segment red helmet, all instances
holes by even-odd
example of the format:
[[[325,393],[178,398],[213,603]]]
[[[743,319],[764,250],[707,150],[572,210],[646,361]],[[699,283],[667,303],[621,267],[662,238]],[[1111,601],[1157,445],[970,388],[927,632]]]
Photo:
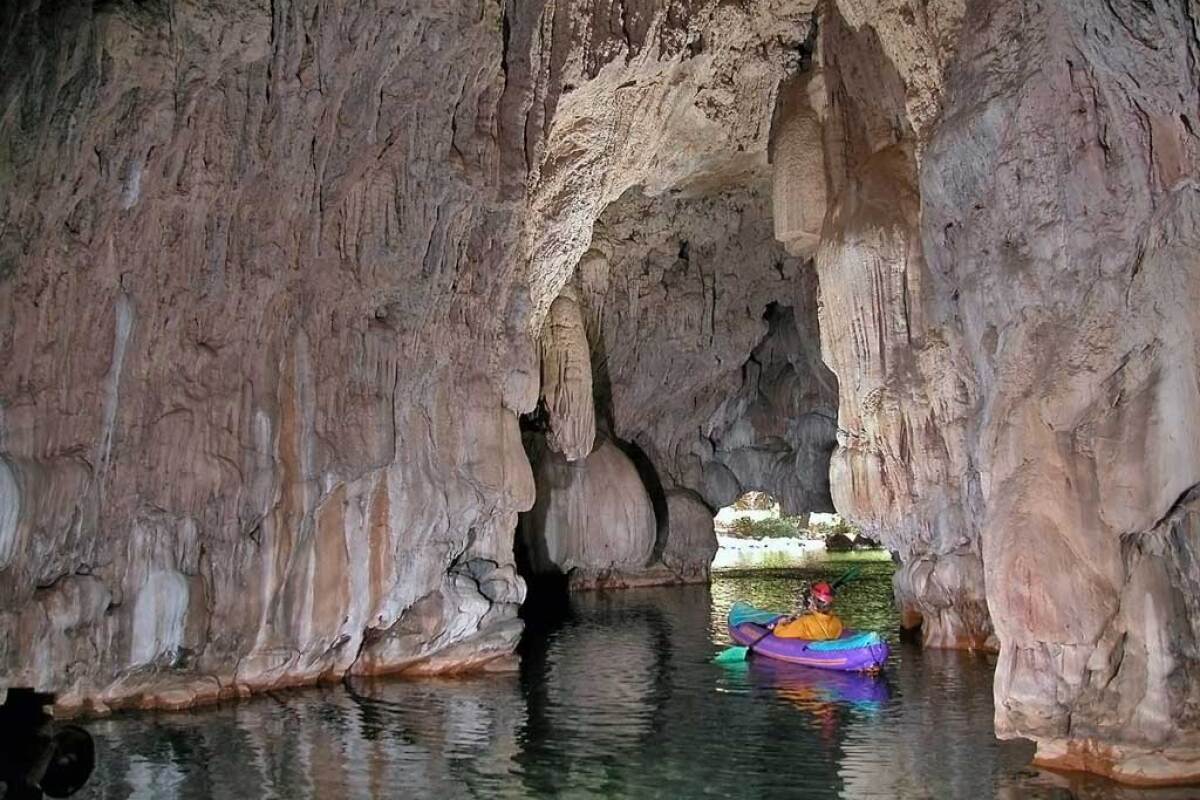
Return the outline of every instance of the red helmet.
[[[812,585],[810,591],[813,598],[818,602],[827,605],[832,603],[834,595],[832,587],[827,583],[822,581]]]

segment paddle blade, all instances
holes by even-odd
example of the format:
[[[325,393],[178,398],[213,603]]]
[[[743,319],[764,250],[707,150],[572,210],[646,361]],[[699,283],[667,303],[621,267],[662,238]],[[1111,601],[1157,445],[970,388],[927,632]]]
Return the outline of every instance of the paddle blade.
[[[833,582],[832,588],[837,588],[855,578],[861,571],[859,565],[852,565],[844,574]]]
[[[749,647],[735,646],[726,649],[713,658],[714,663],[722,664],[735,663],[745,661],[749,652]]]

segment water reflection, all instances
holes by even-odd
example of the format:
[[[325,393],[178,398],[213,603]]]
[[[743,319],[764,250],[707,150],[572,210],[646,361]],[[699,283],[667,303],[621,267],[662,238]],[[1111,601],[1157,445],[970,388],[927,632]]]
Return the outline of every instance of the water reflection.
[[[892,694],[886,676],[822,670],[763,658],[743,662],[749,682],[761,690],[774,693],[806,711],[824,712],[831,708],[844,707],[869,716],[884,710]]]
[[[841,596],[841,611],[850,625],[880,629],[893,644],[893,656],[882,680],[754,659],[730,669],[710,662],[727,641],[723,615],[735,598],[770,607],[788,607],[800,589],[797,575],[718,579],[713,586],[577,595],[558,619],[536,621],[523,647],[521,674],[456,680],[376,681],[285,693],[192,713],[116,717],[89,723],[98,747],[98,770],[84,797],[206,798],[210,797],[631,798],[714,796],[832,798],[1071,797],[1079,785],[1027,769],[1030,748],[992,737],[991,663],[966,654],[926,652],[898,643],[891,604],[890,563],[867,561],[861,578]],[[841,566],[814,564],[803,578],[836,576]],[[1112,796],[1175,799],[1169,794],[1123,792]]]

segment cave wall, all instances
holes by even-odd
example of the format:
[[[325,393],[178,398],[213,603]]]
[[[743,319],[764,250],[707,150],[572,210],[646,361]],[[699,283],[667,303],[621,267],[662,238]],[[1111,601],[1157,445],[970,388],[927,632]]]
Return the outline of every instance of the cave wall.
[[[1113,3],[1106,6],[1065,2],[964,8],[948,4],[936,15],[902,5],[838,2],[821,17],[819,76],[827,91],[814,110],[822,121],[829,205],[815,261],[821,280],[821,332],[826,358],[840,379],[839,445],[830,474],[838,510],[876,531],[902,559],[895,594],[910,623],[922,621],[926,643],[999,647],[996,681],[997,732],[1036,739],[1040,761],[1146,783],[1197,778],[1196,567],[1195,489],[1199,466],[1196,309],[1197,41],[1194,12],[1186,3]]]
[[[561,297],[576,302],[593,371],[591,446],[578,335],[556,374],[573,470],[600,444],[624,445],[656,510],[651,562],[694,578],[710,538],[701,514],[742,488],[764,488],[814,508],[827,494],[815,470],[828,452],[836,392],[837,442],[830,473],[834,505],[898,552],[897,602],[930,644],[997,648],[997,731],[1037,739],[1041,760],[1148,782],[1197,776],[1200,412],[1197,370],[1197,27],[1188,0],[966,4],[958,0],[835,0],[814,19],[814,3],[637,0],[440,6],[304,0],[151,3],[18,0],[0,7],[0,668],[7,682],[60,692],[66,705],[176,704],[356,672],[461,670],[511,653],[524,586],[513,565],[513,528],[535,493],[517,422],[546,396],[545,323]]]
[[[627,0],[603,6],[584,2],[509,2],[511,22],[508,27],[510,84],[529,86],[518,102],[506,105],[505,129],[521,132],[520,147],[505,153],[525,168],[529,205],[522,229],[533,309],[529,322],[535,333],[590,246],[594,225],[606,208],[636,186],[652,197],[680,187],[736,185],[765,165],[778,86],[802,62],[816,3],[772,0],[731,3],[718,0]]]
[[[569,460],[581,460],[572,474],[587,475],[587,451],[575,444],[595,421],[594,453],[611,441],[633,461],[655,508],[655,547],[647,563],[614,565],[598,550],[596,562],[574,561],[572,583],[576,587],[706,580],[716,545],[712,514],[751,487],[780,495],[790,510],[831,510],[826,466],[834,441],[835,380],[820,361],[815,309],[816,275],[773,240],[768,153],[778,85],[806,59],[811,42],[813,5],[757,1],[749,4],[697,3],[690,7],[621,4],[623,60],[597,64],[590,23],[569,6],[556,6],[551,24],[535,31],[513,29],[512,37],[534,41],[530,63],[541,104],[529,107],[524,131],[539,124],[546,137],[526,139],[530,202],[523,241],[528,250],[532,325],[542,344],[544,436],[533,449],[538,497],[560,491],[562,503],[575,508],[586,496],[549,479]],[[584,387],[585,375],[565,382],[557,377],[579,346],[573,316],[577,307],[584,318],[591,365],[592,408],[562,386]],[[580,531],[539,528],[545,514],[535,513],[520,534],[530,551],[572,549]],[[566,29],[582,43],[582,51],[563,56]],[[590,513],[578,508],[565,517],[585,519]]]
[[[524,587],[512,561],[515,520],[535,499],[517,422],[539,401],[542,326],[607,202],[635,184],[675,185],[692,175],[732,175],[764,162],[774,92],[810,31],[811,5],[637,2],[606,9],[583,3],[392,4],[327,1],[172,3],[18,1],[0,9],[0,109],[0,666],[7,682],[59,692],[63,706],[180,705],[257,689],[365,672],[460,669],[500,658],[513,650]],[[573,447],[586,449],[586,424]]]
[[[585,586],[707,580],[716,545],[712,515],[750,489],[769,491],[789,512],[832,511],[827,466],[835,443],[836,381],[821,360],[817,328],[816,279],[810,264],[791,256],[773,239],[768,175],[761,169],[746,182],[693,192],[677,189],[652,198],[635,188],[607,208],[594,226],[592,244],[562,295],[554,301],[542,333],[543,373],[558,376],[567,362],[586,366],[585,374],[569,381],[543,378],[544,435],[530,450],[537,482],[538,507],[521,529],[530,550],[574,551],[577,538],[608,536],[615,550],[624,550],[625,525],[562,524],[568,518],[605,520],[610,513],[603,498],[582,493],[565,475],[607,482],[610,470],[595,459],[602,446],[616,446],[631,455],[655,506],[649,535],[656,551],[641,563],[614,563],[598,548],[595,559],[556,560],[558,571],[571,572],[571,586]],[[580,458],[577,451],[558,442],[577,440],[574,431],[599,429],[595,450],[575,470],[564,472],[566,462]],[[588,387],[588,402],[561,402],[566,384]],[[542,503],[574,509],[563,516],[541,512]]]
[[[834,441],[835,379],[821,361],[816,320],[816,281],[812,269],[773,240],[768,181],[761,177],[706,194],[672,193],[650,198],[635,190],[607,209],[595,226],[592,247],[581,262],[576,276],[593,353],[598,408],[617,437],[636,444],[654,465],[665,487],[690,489],[716,510],[750,490],[768,491],[792,512],[831,510],[826,463]]]
[[[953,7],[905,25],[890,10],[874,14],[843,3],[823,13],[812,69],[795,79],[776,123],[782,134],[774,144],[776,207],[809,209],[802,217],[823,216],[819,242],[803,236],[787,239],[790,248],[812,253],[820,285],[820,334],[825,360],[839,378],[838,447],[832,458],[830,481],[837,510],[887,545],[901,560],[893,583],[904,626],[919,627],[928,646],[995,647],[984,589],[980,538],[974,522],[980,498],[967,436],[976,401],[973,371],[964,350],[951,287],[926,265],[921,238],[921,199],[917,181],[918,161],[941,87],[925,79],[928,61],[912,61],[912,50],[939,52],[933,25],[950,25],[956,16]],[[809,170],[795,168],[820,156],[825,166],[824,192],[813,194]]]
[[[513,202],[501,193],[498,118],[504,84],[500,10],[344,3],[20,3],[4,5],[0,133],[0,484],[0,669],[6,682],[57,691],[64,705],[136,703],[171,705],[355,671],[380,672],[444,661],[459,666],[509,654],[521,627],[515,613],[525,589],[513,570],[511,537],[517,514],[533,502],[533,480],[521,446],[517,415],[536,399],[536,366],[513,248],[520,234]]]
[[[1143,780],[1200,775],[1200,670],[1195,610],[1198,583],[1195,486],[1200,482],[1200,339],[1196,338],[1200,277],[1197,114],[1200,103],[1195,7],[1185,2],[1115,3],[1099,14],[1092,4],[1061,2],[1022,16],[1017,8],[969,17],[957,67],[948,82],[945,119],[932,139],[921,172],[924,241],[933,269],[954,278],[965,339],[982,398],[973,434],[984,504],[980,521],[988,601],[1001,646],[996,682],[998,731],[1037,738],[1041,759]]]

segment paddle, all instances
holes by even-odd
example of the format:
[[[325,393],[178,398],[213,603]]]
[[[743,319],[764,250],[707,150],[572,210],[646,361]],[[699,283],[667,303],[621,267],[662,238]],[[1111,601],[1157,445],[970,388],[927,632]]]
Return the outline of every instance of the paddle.
[[[748,646],[733,646],[726,649],[713,658],[713,662],[718,664],[737,663],[746,660],[750,653],[752,648],[772,633],[772,629],[768,629],[765,633]]]
[[[748,646],[734,646],[727,648],[712,659],[714,663],[722,664],[735,663],[746,660],[755,646],[769,636],[773,631],[769,629]],[[831,589],[836,589],[856,577],[860,571],[860,566],[852,565],[845,573],[831,584]]]

